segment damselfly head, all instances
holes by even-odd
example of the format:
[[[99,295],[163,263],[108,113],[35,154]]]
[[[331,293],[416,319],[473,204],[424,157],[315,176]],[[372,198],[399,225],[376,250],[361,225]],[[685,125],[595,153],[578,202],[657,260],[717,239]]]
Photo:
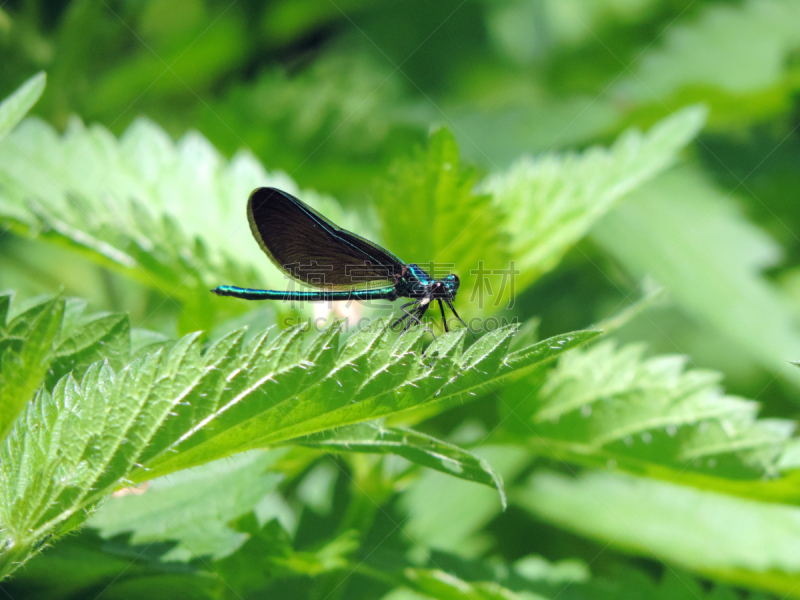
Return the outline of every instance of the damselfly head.
[[[442,279],[444,286],[448,293],[451,298],[454,298],[459,287],[460,281],[457,275],[453,274],[449,274]]]
[[[455,274],[450,274],[439,280],[434,281],[429,288],[429,293],[432,298],[447,299],[453,300],[461,282]]]

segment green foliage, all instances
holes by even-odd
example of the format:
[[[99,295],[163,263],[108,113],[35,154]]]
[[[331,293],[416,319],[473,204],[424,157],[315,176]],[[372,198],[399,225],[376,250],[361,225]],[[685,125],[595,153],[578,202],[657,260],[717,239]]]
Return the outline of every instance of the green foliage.
[[[276,521],[271,521],[261,528],[254,518],[242,518],[235,526],[249,535],[249,539],[237,553],[221,561],[217,572],[223,579],[237,584],[237,588],[246,591],[250,588],[257,589],[264,586],[264,581],[277,576],[315,576],[349,567],[348,558],[357,548],[358,543],[352,532],[347,532],[313,549],[302,551],[295,551],[292,547],[291,539]]]
[[[462,166],[454,137],[445,129],[433,133],[426,151],[418,151],[413,159],[395,163],[390,181],[381,191],[381,208],[384,225],[384,238],[391,249],[404,247],[410,262],[420,262],[426,256],[443,271],[461,272],[462,288],[470,291],[471,302],[477,297],[476,288],[486,284],[476,277],[479,269],[489,275],[493,306],[501,306],[512,293],[511,284],[498,272],[512,267],[519,271],[513,292],[518,293],[556,265],[571,246],[588,232],[589,228],[623,196],[671,165],[680,151],[701,127],[705,112],[699,108],[690,108],[656,125],[648,134],[631,131],[622,136],[610,150],[593,148],[578,156],[545,156],[535,159],[521,159],[505,173],[491,176],[479,185],[480,195],[474,192],[477,179],[474,169]],[[419,232],[419,222],[425,223],[425,228]]]
[[[323,55],[306,70],[296,74],[280,68],[261,73],[256,81],[239,84],[228,91],[226,97],[212,105],[213,112],[200,111],[198,125],[206,134],[214,137],[217,147],[232,153],[244,146],[260,156],[269,156],[272,167],[294,171],[303,168],[311,185],[324,182],[324,187],[345,195],[352,194],[352,186],[383,172],[388,165],[388,157],[372,151],[377,144],[396,143],[395,136],[417,141],[425,137],[416,124],[432,109],[406,98],[399,74],[387,73],[382,63],[370,56],[340,51]]]
[[[598,472],[585,472],[575,478],[544,471],[536,473],[512,500],[538,516],[604,543],[608,543],[632,553],[649,556],[661,561],[711,575],[715,579],[747,586],[756,586],[780,595],[793,595],[799,560],[794,549],[798,519],[798,508],[750,501],[662,482]]]
[[[665,355],[644,359],[641,344],[617,348],[613,342],[604,342],[585,351],[578,350],[568,355],[549,373],[536,398],[515,412],[528,422],[519,423],[514,431],[543,454],[582,464],[608,466],[671,480],[701,478],[702,486],[713,489],[727,484],[727,480],[758,479],[777,476],[779,462],[795,427],[794,421],[774,419],[756,419],[757,403],[725,394],[719,389],[720,373],[686,369],[686,357]]]
[[[246,286],[280,286],[282,279],[250,237],[244,216],[244,202],[250,191],[258,185],[271,185],[295,192],[346,227],[364,230],[351,218],[345,218],[336,204],[311,192],[299,194],[293,181],[282,173],[268,173],[246,152],[227,162],[201,135],[192,132],[175,144],[158,125],[144,119],[136,120],[119,140],[100,126],[87,127],[74,118],[63,135],[58,135],[49,125],[37,120],[28,120],[0,143],[0,222],[14,231],[81,253],[96,263],[119,272],[153,290],[163,301],[179,302],[180,332],[211,328],[218,320],[244,309],[243,303],[220,302],[207,290],[225,282]],[[31,94],[29,83],[19,94]],[[44,85],[42,76],[32,83]]]
[[[487,194],[474,194],[477,177],[474,168],[461,165],[458,147],[452,134],[444,128],[432,133],[426,150],[417,150],[414,158],[394,164],[389,181],[381,192],[380,208],[384,225],[383,237],[390,248],[404,248],[403,252],[409,262],[419,263],[424,267],[429,261],[434,266],[431,270],[441,277],[449,272],[458,273],[465,291],[475,286],[474,268],[508,268],[507,242],[502,233],[501,215],[490,209],[491,196]],[[419,223],[424,223],[424,229],[420,230]],[[411,231],[416,231],[412,237],[407,234]]]
[[[78,381],[80,369],[61,378],[51,391],[42,387],[17,421],[0,453],[0,518],[5,539],[4,570],[7,574],[47,536],[66,532],[84,519],[87,512],[123,481],[136,483],[251,449],[282,443],[298,437],[407,410],[428,402],[465,397],[541,366],[567,350],[593,338],[598,332],[577,332],[508,353],[513,327],[488,334],[464,352],[464,329],[441,337],[422,352],[420,327],[393,341],[387,324],[362,330],[339,347],[339,327],[333,325],[305,346],[302,326],[285,331],[269,342],[267,330],[244,342],[244,331],[235,331],[203,350],[197,333],[135,359],[122,369],[114,369],[108,359],[92,364]],[[34,318],[59,305],[57,299],[29,310],[10,329],[11,335],[23,322],[34,345],[11,344],[5,351],[10,366],[22,362],[19,352],[37,352],[35,365],[43,364],[41,337],[55,337],[54,316],[40,321]],[[105,341],[95,320],[90,330],[66,338],[53,352],[55,365],[85,360]],[[456,448],[443,443],[453,468],[469,467],[461,476],[497,483],[489,467]],[[394,451],[429,466],[433,455],[414,448],[415,439],[404,449]],[[247,512],[249,506],[239,501],[232,509]],[[41,367],[29,377],[45,374]],[[121,334],[111,327],[111,337]]]
[[[761,274],[762,270],[776,264],[781,253],[771,239],[745,220],[729,199],[694,170],[681,169],[658,179],[635,193],[635,200],[604,220],[594,233],[595,238],[633,272],[649,274],[658,279],[674,297],[676,303],[693,317],[706,323],[726,339],[732,341],[755,362],[770,370],[782,371],[783,376],[800,385],[800,376],[795,370],[784,368],[787,359],[800,355],[800,334],[789,308]],[[757,312],[760,317],[756,320],[747,317]],[[727,292],[736,289],[735,295]]]
[[[455,553],[468,558],[476,557],[487,549],[487,541],[483,528],[501,513],[503,507],[496,494],[485,488],[476,488],[465,481],[446,476],[439,472],[427,471],[405,491],[399,501],[405,518],[403,526],[405,534],[413,541],[418,552],[432,548]],[[530,455],[521,449],[510,446],[484,446],[475,451],[495,469],[508,486],[530,462]]]
[[[282,477],[279,473],[266,472],[280,455],[280,451],[237,455],[233,457],[152,481],[145,490],[130,487],[130,493],[113,497],[94,514],[88,524],[104,538],[109,538],[125,532],[131,532],[130,544],[145,544],[163,540],[174,540],[178,543],[161,557],[166,561],[187,561],[199,556],[216,559],[230,555],[247,541],[249,534],[231,529],[227,524],[254,510],[259,502],[278,487]],[[203,498],[203,503],[195,502],[199,497]]]
[[[707,102],[713,109],[712,126],[728,125],[750,119],[758,119],[788,107],[791,103],[790,96],[797,88],[797,67],[786,63],[800,43],[800,20],[795,7],[788,3],[772,0],[750,0],[737,7],[711,4],[686,24],[677,25],[666,30],[662,40],[642,56],[632,73],[615,86],[614,94],[625,101],[643,105],[655,105],[659,113],[666,107],[678,107],[694,101]]]
[[[292,540],[275,519],[261,526],[255,515],[251,513],[231,522],[231,530],[245,541],[234,553],[218,559],[208,556],[189,564],[162,561],[161,556],[172,551],[170,543],[157,542],[133,547],[118,538],[102,539],[85,529],[81,536],[68,537],[47,552],[56,560],[41,559],[32,561],[12,579],[2,588],[16,597],[59,598],[65,593],[92,595],[105,594],[118,598],[137,598],[144,593],[185,598],[236,598],[261,589],[270,582],[287,576],[317,576],[349,566],[347,562],[356,545],[352,535],[343,535],[318,548],[297,551],[292,548]]]
[[[277,286],[280,280],[243,228],[242,213],[231,200],[245,197],[256,185],[274,185],[298,193],[286,175],[266,173],[247,153],[228,163],[200,136],[192,132],[175,145],[155,124],[139,119],[117,140],[98,125],[88,128],[75,119],[60,138],[46,124],[29,119],[0,146],[0,221],[11,229],[78,252],[152,289],[159,297],[179,302],[178,329],[184,332],[211,327],[216,321],[244,309],[243,303],[222,302],[204,291],[226,281],[246,286]],[[509,174],[489,180],[485,188],[498,195],[502,211],[492,209],[490,194],[474,195],[477,178],[474,168],[462,166],[454,137],[444,128],[432,135],[428,149],[409,160],[396,162],[390,182],[381,187],[385,243],[415,262],[430,260],[460,274],[472,301],[483,282],[475,277],[477,270],[508,270],[512,257],[521,273],[517,280],[517,292],[558,262],[561,256],[618,197],[665,168],[696,131],[702,116],[694,109],[656,126],[646,137],[630,132],[610,151],[592,151],[576,159],[544,158],[533,166],[518,164]],[[493,273],[495,308],[513,291],[504,276]],[[326,207],[325,213],[336,219],[337,205],[306,192],[303,199]],[[529,199],[544,187],[551,192],[531,211]],[[541,223],[539,231],[521,233],[525,222]],[[360,223],[337,218],[338,223],[364,232]],[[596,187],[605,186],[605,200],[594,203]],[[425,234],[419,231],[420,218],[426,223]],[[196,210],[199,198],[203,198],[203,211]]]
[[[226,201],[230,188],[244,184],[238,195],[245,195],[255,181],[270,179],[257,164],[244,156],[228,166],[200,136],[188,135],[179,146],[172,143],[157,126],[139,120],[119,142],[100,127],[88,128],[74,120],[64,136],[58,137],[50,127],[38,121],[27,121],[0,145],[3,166],[0,170],[0,208],[5,224],[18,232],[41,236],[45,241],[83,253],[102,265],[113,268],[166,296],[178,299],[184,304],[185,329],[206,327],[215,305],[205,291],[226,276],[245,283],[259,280],[253,265],[234,260],[229,256],[252,254],[235,248],[247,239],[236,234],[241,226],[241,213],[233,214]],[[209,201],[216,191],[216,198],[201,213],[195,209],[198,197]],[[281,177],[274,177],[274,183],[280,186]]]
[[[105,360],[119,369],[127,361],[130,350],[130,328],[127,315],[109,315],[86,318],[81,315],[86,303],[56,297],[38,302],[12,318],[7,320],[11,297],[3,294],[0,298],[0,439],[5,439],[17,416],[34,396],[43,381],[48,389],[52,389],[58,379],[70,373],[79,378],[94,361]]]
[[[505,216],[505,230],[512,240],[510,251],[520,272],[517,285],[524,287],[555,267],[566,251],[587,233],[590,227],[624,195],[664,170],[674,162],[677,154],[697,133],[705,119],[705,111],[698,107],[688,108],[653,127],[646,135],[632,130],[621,136],[609,150],[593,148],[580,155],[548,156],[536,159],[522,158],[505,173],[492,176],[483,183],[482,190],[494,195],[497,207]]]
[[[796,127],[800,9],[784,1],[527,0],[381,3],[317,0],[116,0],[24,1],[0,7],[0,186],[0,290],[0,314],[0,591],[12,598],[280,598],[339,599],[501,598],[577,600],[648,598],[731,600],[800,597],[794,537],[800,493],[800,438],[795,437],[799,343],[796,282],[800,255]],[[416,263],[446,265],[462,279],[455,309],[473,321],[478,341],[458,330],[434,340],[419,328],[398,337],[373,319],[379,307],[252,303],[210,294],[221,283],[281,289],[286,284],[248,233],[243,207],[249,191],[264,184],[287,189],[341,225]],[[313,310],[314,317],[348,314],[347,321],[310,334],[296,323]],[[591,345],[598,327],[613,330],[618,341]]]
[[[358,452],[381,454],[396,454],[413,462],[469,481],[473,481],[496,488],[500,494],[502,504],[505,509],[506,501],[501,478],[495,473],[487,462],[456,446],[409,429],[387,428],[371,423],[366,423],[311,436],[303,441],[303,445],[323,449],[329,452],[335,451]]]
[[[740,597],[737,591],[725,586],[705,587],[694,577],[684,571],[673,568],[666,570],[662,576],[656,579],[635,568],[617,565],[609,575],[613,577],[592,576],[583,561],[567,560],[551,563],[535,555],[523,557],[511,564],[494,559],[491,564],[453,560],[452,556],[437,554],[435,560],[442,563],[441,569],[419,570],[407,570],[411,576],[418,575],[432,594],[424,594],[422,586],[409,588],[422,592],[426,598],[452,597],[435,595],[436,587],[455,598],[470,597],[470,593],[496,593],[502,598],[568,598],[576,600],[602,599],[612,600],[636,597],[670,600],[679,599],[683,600],[700,599],[733,600]],[[404,590],[388,596],[393,599],[420,598]],[[765,596],[751,595],[754,600]],[[457,596],[457,590],[466,595]]]
[[[45,87],[46,77],[44,73],[39,73],[30,79],[11,95],[0,104],[0,139],[4,138],[23,118],[40,97]]]
[[[481,582],[469,583],[440,570],[409,569],[404,573],[411,589],[421,594],[425,597],[446,600],[518,600],[522,598],[533,600],[542,600],[542,596],[531,594],[519,595],[494,582]]]

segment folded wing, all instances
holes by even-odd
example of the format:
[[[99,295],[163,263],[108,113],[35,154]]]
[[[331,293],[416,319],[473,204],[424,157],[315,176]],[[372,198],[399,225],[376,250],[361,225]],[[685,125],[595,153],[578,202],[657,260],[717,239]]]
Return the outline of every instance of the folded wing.
[[[298,281],[317,288],[332,289],[375,288],[395,283],[395,274],[401,275],[404,264],[399,258],[373,243],[353,233],[340,228],[295,197],[276,188],[258,188],[250,196],[247,207],[248,219],[252,233],[262,249],[276,266]]]

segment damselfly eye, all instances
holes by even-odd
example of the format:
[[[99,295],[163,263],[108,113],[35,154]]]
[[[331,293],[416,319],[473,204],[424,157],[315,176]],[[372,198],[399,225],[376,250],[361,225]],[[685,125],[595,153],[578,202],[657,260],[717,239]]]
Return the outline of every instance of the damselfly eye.
[[[460,285],[460,281],[457,275],[453,274],[448,274],[444,279],[449,285],[453,292],[457,291]]]

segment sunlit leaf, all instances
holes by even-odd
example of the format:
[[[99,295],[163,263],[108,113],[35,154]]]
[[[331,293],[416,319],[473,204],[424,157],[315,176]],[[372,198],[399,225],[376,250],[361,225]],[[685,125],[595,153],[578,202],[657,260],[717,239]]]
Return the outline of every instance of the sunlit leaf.
[[[471,297],[475,285],[483,285],[476,277],[477,270],[508,269],[507,242],[501,229],[500,215],[491,208],[491,196],[485,193],[476,193],[477,173],[473,167],[462,164],[455,139],[449,130],[442,128],[432,133],[425,149],[417,149],[412,158],[396,162],[387,181],[381,186],[378,207],[383,221],[383,239],[389,249],[409,263],[418,263],[438,279],[448,273],[456,273],[462,282],[458,305],[474,312],[480,308]]]
[[[519,271],[516,284],[519,292],[544,274],[553,269],[567,250],[587,233],[592,225],[624,196],[674,163],[678,154],[700,130],[705,119],[705,111],[699,107],[690,107],[660,122],[647,132],[627,131],[609,149],[591,148],[582,153],[563,156],[553,155],[520,159],[507,172],[490,176],[480,187],[481,191],[493,194],[495,198],[491,210],[504,213],[504,230],[511,239],[511,254]]]
[[[506,503],[502,480],[486,461],[454,445],[427,435],[407,429],[385,428],[379,425],[367,423],[334,430],[314,435],[299,442],[305,445],[322,449],[328,452],[358,452],[380,454],[395,454],[417,464],[469,481],[480,483],[497,489],[504,508]]]
[[[519,407],[508,423],[516,441],[524,439],[545,456],[576,463],[623,469],[670,480],[681,479],[702,487],[725,489],[729,481],[748,480],[756,482],[779,473],[779,463],[795,427],[792,421],[776,419],[757,419],[758,404],[753,401],[725,394],[719,386],[721,375],[716,372],[686,369],[686,357],[668,355],[644,359],[642,345],[632,345],[617,349],[613,342],[605,342],[586,350],[579,349],[565,356],[547,377],[543,386]],[[505,391],[510,403],[525,391],[525,385]]]
[[[52,389],[58,379],[71,372],[80,377],[91,363],[104,359],[118,368],[127,362],[130,350],[130,330],[127,315],[96,316],[87,318],[81,315],[85,304],[57,297],[36,303],[8,321],[0,321],[0,440],[5,438],[18,414],[34,396],[42,382],[46,382],[48,389]],[[0,315],[7,316],[10,296],[0,296]]]
[[[4,523],[5,574],[26,559],[44,537],[71,529],[87,517],[85,512],[122,482],[139,482],[237,453],[396,413],[433,401],[466,395],[543,364],[586,337],[582,331],[573,335],[573,344],[545,341],[507,356],[506,345],[495,342],[476,351],[463,351],[463,331],[442,335],[422,354],[419,327],[394,341],[388,325],[361,330],[339,348],[337,327],[331,327],[306,345],[301,326],[283,332],[270,341],[264,331],[244,344],[242,331],[235,331],[204,350],[197,334],[186,336],[171,346],[164,346],[117,371],[107,362],[92,364],[80,381],[72,375],[61,378],[51,392],[43,388],[16,421],[4,447],[0,448],[0,522]]]

